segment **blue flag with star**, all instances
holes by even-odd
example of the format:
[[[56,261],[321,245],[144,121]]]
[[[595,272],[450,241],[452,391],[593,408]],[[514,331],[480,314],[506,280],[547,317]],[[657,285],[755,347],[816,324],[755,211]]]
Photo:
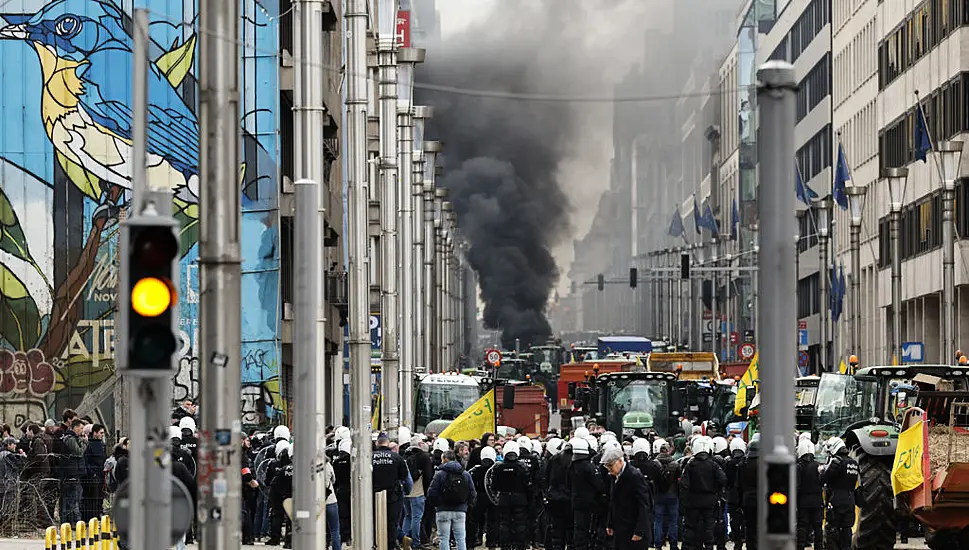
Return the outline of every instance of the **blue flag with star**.
[[[919,104],[916,115],[917,119],[914,135],[914,144],[915,148],[914,153],[915,159],[926,162],[928,152],[932,150],[928,127],[924,112]]]
[[[843,211],[848,209],[848,199],[846,189],[847,184],[851,179],[843,144],[839,143],[836,169],[833,187],[833,199]]]

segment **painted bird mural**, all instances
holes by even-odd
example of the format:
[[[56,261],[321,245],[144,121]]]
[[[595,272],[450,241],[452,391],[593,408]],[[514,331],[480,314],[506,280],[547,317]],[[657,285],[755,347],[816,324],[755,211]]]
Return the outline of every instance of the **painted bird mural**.
[[[132,131],[131,87],[129,75],[133,57],[132,38],[126,27],[124,13],[110,0],[55,0],[33,15],[16,16],[4,15],[8,25],[0,27],[0,39],[26,41],[38,54],[42,76],[41,118],[58,160],[73,184],[99,205],[94,215],[99,224],[116,218],[131,187]],[[195,36],[181,46],[171,50],[149,65],[148,154],[148,177],[153,187],[170,188],[174,194],[176,210],[184,228],[197,223],[199,192],[198,161],[198,121],[193,111],[184,101],[177,89],[189,72],[194,56]]]

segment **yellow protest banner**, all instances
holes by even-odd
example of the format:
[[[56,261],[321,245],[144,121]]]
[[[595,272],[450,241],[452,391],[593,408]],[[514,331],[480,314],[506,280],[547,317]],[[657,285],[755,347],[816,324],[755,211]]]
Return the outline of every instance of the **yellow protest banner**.
[[[495,411],[494,404],[495,390],[491,389],[482,397],[453,421],[438,437],[457,441],[476,439],[481,437],[485,433],[495,433]]]
[[[737,391],[734,409],[734,414],[739,416],[743,408],[747,406],[747,395],[746,387],[751,386],[756,388],[759,377],[759,351],[756,352],[747,369],[737,386]]]
[[[913,490],[923,484],[923,457],[924,425],[921,421],[904,431],[899,436],[891,476],[894,495]]]

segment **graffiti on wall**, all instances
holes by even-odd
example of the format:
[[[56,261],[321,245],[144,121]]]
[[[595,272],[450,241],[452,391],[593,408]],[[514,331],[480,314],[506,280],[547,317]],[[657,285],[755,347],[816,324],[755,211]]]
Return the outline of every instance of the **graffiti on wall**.
[[[118,223],[126,215],[131,196],[132,150],[131,75],[132,51],[130,3],[119,0],[27,0],[0,5],[0,398],[0,420],[20,423],[26,419],[41,421],[81,402],[85,395],[114,378],[114,324],[118,287]],[[276,219],[278,77],[276,57],[265,53],[278,51],[275,2],[242,0],[242,28],[247,41],[241,48],[243,154],[240,169],[243,258],[242,348],[243,388],[239,406],[254,423],[274,418],[283,405],[279,392],[279,237]],[[175,216],[181,224],[180,347],[172,401],[199,397],[198,347],[199,127],[197,115],[197,8],[190,2],[143,0],[138,3],[150,10],[151,53],[148,120],[149,178],[152,185],[172,190]],[[112,425],[114,404],[110,399],[102,403],[97,417]],[[262,388],[254,399],[252,387]]]

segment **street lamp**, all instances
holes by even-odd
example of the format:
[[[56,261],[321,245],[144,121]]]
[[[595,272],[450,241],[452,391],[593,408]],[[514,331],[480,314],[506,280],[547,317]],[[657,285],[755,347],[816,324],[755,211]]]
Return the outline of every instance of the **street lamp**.
[[[860,282],[861,267],[860,262],[860,238],[862,223],[862,215],[867,188],[853,185],[846,188],[849,205],[851,272],[851,319],[849,331],[851,354],[859,354],[860,325],[861,321]]]
[[[821,358],[818,371],[823,372],[831,363],[829,356],[829,333],[830,311],[829,306],[830,282],[828,278],[828,249],[830,232],[831,214],[833,203],[828,196],[814,204],[814,209],[817,214],[817,228],[819,248],[819,255],[820,309],[821,317],[820,330]]]
[[[891,268],[892,294],[892,357],[901,363],[901,246],[899,230],[901,211],[908,172],[907,168],[889,168],[882,171],[882,176],[888,180],[890,204]]]
[[[955,318],[954,259],[955,252],[954,225],[954,210],[955,182],[959,175],[959,169],[962,153],[962,141],[944,141],[937,144],[937,150],[941,156],[943,196],[942,236],[943,242],[943,286],[942,307],[943,329],[943,357],[946,364],[954,359],[955,346],[954,339]]]

